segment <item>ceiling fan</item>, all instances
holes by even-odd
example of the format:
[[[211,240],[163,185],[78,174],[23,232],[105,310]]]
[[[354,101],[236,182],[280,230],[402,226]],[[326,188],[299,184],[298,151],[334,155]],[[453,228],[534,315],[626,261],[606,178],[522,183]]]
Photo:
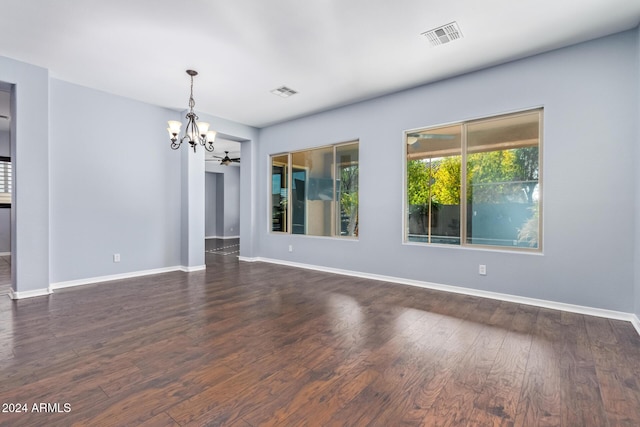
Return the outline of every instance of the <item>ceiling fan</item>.
[[[411,138],[415,138],[415,140],[408,142],[411,145],[418,141],[418,140],[425,139],[448,140],[455,139],[457,135],[445,134],[440,134],[418,133],[407,133],[407,137]]]
[[[240,163],[240,158],[230,158],[228,155],[229,151],[224,151],[225,155],[224,157],[216,156],[212,156],[218,159],[220,159],[220,164],[223,165],[227,166],[232,163]]]

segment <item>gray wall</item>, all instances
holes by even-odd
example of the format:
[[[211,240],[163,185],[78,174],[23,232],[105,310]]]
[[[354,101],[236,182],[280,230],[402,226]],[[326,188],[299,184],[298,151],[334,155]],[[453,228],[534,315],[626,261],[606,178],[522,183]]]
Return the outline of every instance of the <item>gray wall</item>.
[[[181,264],[189,270],[206,268],[204,256],[205,216],[205,183],[204,154],[202,148],[194,153],[185,146],[175,152],[180,156],[181,166],[181,196],[180,200],[181,210]]]
[[[205,177],[205,237],[216,237],[217,235],[217,191],[217,182],[219,174],[206,172]]]
[[[261,131],[254,164],[260,182],[256,188],[257,218],[256,247],[257,256],[437,283],[626,312],[634,312],[634,238],[629,238],[638,219],[634,210],[638,176],[633,165],[638,141],[638,34],[634,30],[372,100],[272,126]],[[492,115],[539,106],[544,106],[543,178],[544,182],[544,254],[535,254],[453,247],[433,247],[403,244],[403,130]],[[267,158],[270,154],[346,141],[360,139],[360,236],[357,241],[268,234],[269,171]],[[487,276],[478,276],[478,264],[487,265]],[[288,244],[293,244],[294,252],[288,253]],[[612,203],[617,205],[612,219]],[[616,228],[607,227],[613,220]]]
[[[240,198],[241,194],[240,189],[240,167],[227,166],[226,168],[228,169],[224,175],[224,227],[223,232],[224,237],[238,236],[240,231]]]
[[[225,212],[226,208],[225,199],[225,174],[220,174],[216,184],[216,236],[220,237],[224,237],[225,225]]]
[[[636,200],[635,211],[635,255],[634,259],[635,271],[635,314],[640,318],[640,167],[636,166],[635,187],[635,194]],[[637,100],[636,105],[636,120],[637,134],[635,158],[636,165],[640,165],[640,26],[636,32],[637,36],[636,49],[635,53],[637,62],[636,85]]]
[[[0,156],[9,156],[11,155],[10,148],[10,132],[8,131],[0,131]]]
[[[171,150],[163,124],[168,120],[177,118],[176,112],[104,93],[51,78],[50,92],[51,202],[51,281],[58,282],[181,265],[180,152]],[[114,253],[121,254],[121,263],[113,263]]]
[[[11,85],[12,91],[11,152],[15,171],[13,215],[11,219],[12,284],[13,290],[19,292],[40,291],[47,288],[49,283],[49,250],[49,105],[48,101],[49,83],[48,70],[0,56],[0,81]]]
[[[49,78],[48,70],[0,56],[0,84],[4,90],[13,90],[11,150],[16,173],[11,241],[13,288],[18,292],[36,291],[41,294],[52,283],[182,265],[189,267],[204,265],[204,163],[201,151],[195,156],[186,156],[185,149],[174,151],[169,148],[165,127],[167,119],[181,119],[184,114],[119,97]],[[257,140],[258,130],[249,126],[201,113],[201,119],[214,123],[217,131],[241,139],[249,162]],[[247,234],[254,229],[255,208],[251,204],[251,191],[248,187],[243,203],[247,208],[243,213]],[[247,169],[243,185],[250,186],[255,180],[254,171]],[[111,257],[120,252],[122,261],[114,264]]]
[[[0,253],[9,253],[11,250],[11,208],[0,208]],[[11,157],[10,148],[10,131],[0,131],[0,156],[4,156]]]

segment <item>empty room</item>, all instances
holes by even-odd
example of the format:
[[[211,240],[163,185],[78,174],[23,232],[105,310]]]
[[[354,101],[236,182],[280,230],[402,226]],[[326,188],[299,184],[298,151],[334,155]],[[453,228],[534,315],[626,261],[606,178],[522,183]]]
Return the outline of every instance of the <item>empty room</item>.
[[[154,1],[6,0],[0,9],[0,426],[639,426],[640,418],[640,3],[634,0],[542,1],[332,1],[328,0]]]

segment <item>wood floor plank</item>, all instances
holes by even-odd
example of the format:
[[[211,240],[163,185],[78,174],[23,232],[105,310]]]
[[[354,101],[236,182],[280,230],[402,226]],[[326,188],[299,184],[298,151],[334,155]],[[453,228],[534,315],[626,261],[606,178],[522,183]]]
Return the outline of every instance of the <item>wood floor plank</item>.
[[[499,319],[494,319],[494,325],[511,325],[503,341],[482,389],[474,401],[474,408],[467,422],[467,426],[510,426],[514,425],[522,385],[532,338],[530,333],[537,316],[537,310],[530,307],[510,305],[515,311],[512,317],[506,316]]]
[[[152,418],[148,419],[148,420],[141,423],[136,427],[179,427],[179,424],[169,416],[166,412],[162,412]]]
[[[476,338],[470,345],[466,346],[468,350],[462,354],[448,380],[438,394],[435,400],[425,413],[424,422],[433,425],[467,425],[474,408],[474,403],[477,396],[482,390],[494,364],[498,351],[502,345],[507,332],[505,329],[482,326],[478,323],[468,327],[466,331],[476,331]],[[487,300],[480,303],[478,313],[487,312],[487,317],[473,319],[491,326],[496,320],[504,324],[509,324],[514,314],[506,311],[500,311],[500,302]]]
[[[242,393],[237,394],[211,409],[201,414],[196,418],[189,421],[186,425],[196,426],[209,425],[227,425],[233,423],[238,423],[242,420],[252,425],[283,425],[282,420],[285,407],[289,404],[294,404],[295,399],[302,387],[312,387],[316,378],[315,374],[304,367],[292,364],[270,375],[263,381],[250,384]],[[259,422],[255,420],[263,420]]]
[[[540,309],[533,332],[529,354],[515,421],[515,425],[557,426],[561,425],[561,388],[560,383],[561,379],[558,355],[554,349],[554,343],[560,341],[562,336],[562,326],[560,322],[560,312],[547,309]]]
[[[353,400],[362,393],[364,389],[379,377],[380,373],[371,366],[364,362],[345,372],[345,374],[335,378],[325,387],[321,389],[316,393],[309,396],[309,400],[304,404],[294,408],[288,416],[284,419],[283,424],[288,425],[304,426],[309,425],[326,425],[330,422],[333,415],[340,410],[351,405]]]
[[[589,346],[589,341],[585,325],[584,316],[571,313],[561,312],[561,322],[563,326],[561,341],[558,345],[562,384],[562,401],[568,403],[561,407],[562,426],[585,425],[592,425],[605,426],[609,424],[601,396],[594,358]]]
[[[70,413],[0,413],[0,426],[100,426],[123,425],[162,426],[393,426],[640,426],[640,337],[630,323],[450,293],[264,263],[246,263],[229,256],[207,254],[208,270],[194,273],[174,272],[61,290],[49,296],[16,301],[0,299],[0,402],[70,403]]]
[[[218,383],[203,390],[203,391],[176,404],[167,410],[167,413],[180,424],[192,423],[199,418],[213,411],[221,412],[225,405],[245,393],[247,389],[262,381],[266,380],[280,370],[287,366],[287,360],[281,358],[270,357],[261,359],[261,364],[249,366],[244,370]]]
[[[627,363],[626,356],[619,352],[619,344],[610,321],[606,319],[590,317],[585,317],[585,322],[590,342],[590,347],[595,363],[595,368],[600,391],[610,426],[631,426],[637,423],[638,412],[640,407],[640,397],[636,383],[634,366],[637,366],[638,361],[631,365]]]
[[[472,343],[477,337],[477,330],[473,330],[475,323],[469,319],[480,321],[489,319],[491,310],[487,308],[492,302],[471,297],[464,297],[471,309],[457,312],[451,304],[442,304],[438,307],[443,318],[435,324],[449,333],[443,334],[436,332],[426,340],[437,337],[444,339],[432,341],[433,346],[424,347],[416,356],[421,359],[415,364],[415,371],[402,380],[397,375],[405,370],[398,366],[407,355],[405,346],[394,346],[395,340],[368,359],[384,373],[370,385],[354,400],[354,404],[340,410],[330,419],[330,424],[337,425],[349,423],[349,419],[354,418],[364,425],[380,421],[403,425],[421,425],[427,413],[454,373],[453,365],[464,357],[469,350],[468,344]]]
[[[376,422],[389,425],[420,424],[428,408],[429,402],[434,400],[437,392],[448,379],[451,372],[441,368],[446,364],[447,351],[458,331],[464,324],[464,319],[456,319],[443,315],[434,315],[430,313],[420,318],[415,324],[421,327],[412,334],[406,335],[399,345],[395,337],[392,343],[397,347],[395,353],[390,350],[377,352],[372,359],[381,370],[385,365],[377,358],[382,354],[389,353],[386,357],[391,363],[383,372],[380,380],[387,384],[393,384],[395,389],[392,393],[391,399],[394,403],[392,407],[382,411],[376,409]],[[371,387],[381,387],[374,383]]]

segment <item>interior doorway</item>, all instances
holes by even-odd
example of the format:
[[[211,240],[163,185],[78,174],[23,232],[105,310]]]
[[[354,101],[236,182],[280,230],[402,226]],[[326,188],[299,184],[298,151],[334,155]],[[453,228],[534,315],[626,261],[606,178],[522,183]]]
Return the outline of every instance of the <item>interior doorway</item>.
[[[241,144],[235,138],[224,135],[218,134],[214,146],[214,152],[205,154],[205,261],[207,265],[223,262],[237,262],[240,250],[239,228],[240,224],[240,192]]]

